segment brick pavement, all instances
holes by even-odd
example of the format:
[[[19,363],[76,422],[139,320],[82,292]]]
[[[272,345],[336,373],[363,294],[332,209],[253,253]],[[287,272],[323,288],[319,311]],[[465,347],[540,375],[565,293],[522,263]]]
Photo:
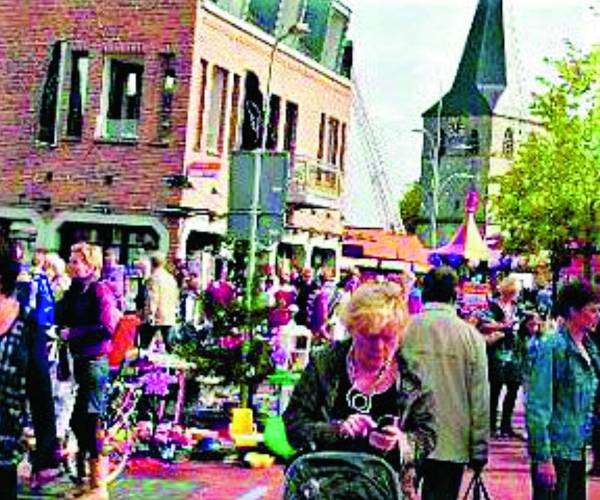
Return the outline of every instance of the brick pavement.
[[[175,464],[165,464],[156,460],[144,459],[132,460],[128,473],[111,488],[111,500],[135,499],[156,500],[168,498],[177,500],[181,499],[224,500],[234,499],[245,500],[274,500],[282,498],[283,467],[279,465],[267,469],[253,470],[236,465],[217,462],[191,462]],[[528,500],[531,496],[528,458],[524,440],[492,440],[490,448],[490,462],[484,473],[484,481],[493,500]],[[600,479],[589,479],[588,484],[588,500],[600,500]],[[523,404],[520,397],[514,419],[515,428],[520,431],[524,430]],[[463,481],[463,493],[466,488],[471,475],[467,473]],[[40,497],[22,495],[23,499],[31,499]]]

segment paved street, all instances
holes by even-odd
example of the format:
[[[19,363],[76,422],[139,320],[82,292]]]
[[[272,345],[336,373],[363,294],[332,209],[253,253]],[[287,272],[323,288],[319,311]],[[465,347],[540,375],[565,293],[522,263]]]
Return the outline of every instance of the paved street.
[[[111,486],[111,500],[137,499],[154,500],[169,498],[175,500],[193,499],[212,500],[275,500],[281,498],[283,485],[283,466],[277,465],[270,468],[253,470],[243,466],[218,462],[188,462],[173,464],[168,464],[152,459],[134,459],[122,479]],[[528,459],[525,442],[516,440],[502,440],[496,439],[491,444],[490,462],[484,473],[484,481],[492,499],[497,500],[529,500],[531,493]],[[524,417],[522,395],[519,396],[513,420],[516,430],[524,433]],[[588,484],[588,500],[600,499],[600,479],[591,479]],[[19,498],[30,500],[44,498],[59,498],[69,485],[65,483],[56,489],[56,495],[43,497],[23,494]],[[470,475],[468,473],[463,481],[463,495],[469,483]]]
[[[241,500],[273,500],[281,498],[283,475],[283,467],[277,466],[263,470],[252,470],[234,465],[212,462],[199,463],[195,462],[172,465],[165,465],[157,461],[144,459],[133,461],[129,472],[111,488],[111,500],[138,499],[149,500],[167,498],[175,500],[191,499],[218,500],[236,499]],[[494,441],[491,448],[492,452],[490,465],[485,474],[485,482],[492,499],[501,500],[525,500],[530,498],[529,471],[524,443],[515,441]],[[600,498],[600,480],[590,480],[588,498],[592,500]],[[41,498],[24,494],[19,498],[28,499]],[[463,490],[468,483],[467,477],[464,482]]]

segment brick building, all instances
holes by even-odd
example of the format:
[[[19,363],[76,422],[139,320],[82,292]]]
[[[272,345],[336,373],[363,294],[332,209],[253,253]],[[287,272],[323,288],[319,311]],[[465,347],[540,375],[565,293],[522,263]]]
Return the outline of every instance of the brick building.
[[[288,196],[286,230],[278,252],[301,263],[338,256],[346,142],[351,96],[350,80],[351,48],[344,37],[351,12],[339,1],[303,0],[262,1],[258,0],[133,0],[57,1],[33,0],[0,7],[0,91],[4,99],[0,111],[0,229],[12,237],[67,254],[70,245],[81,238],[120,248],[122,261],[130,261],[140,252],[155,248],[183,257],[195,252],[212,251],[227,229],[229,168],[236,151],[257,149],[269,66],[272,74],[267,150],[289,152],[292,179]],[[305,22],[311,31],[306,36],[280,37],[298,22]]]

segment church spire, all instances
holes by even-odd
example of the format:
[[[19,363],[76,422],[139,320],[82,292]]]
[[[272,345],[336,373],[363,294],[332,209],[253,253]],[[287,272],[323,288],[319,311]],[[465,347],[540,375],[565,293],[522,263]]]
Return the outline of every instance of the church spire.
[[[447,115],[457,114],[476,115],[487,115],[492,113],[499,98],[507,86],[505,45],[504,40],[503,0],[479,0],[452,88],[443,99],[442,114]],[[436,115],[437,104],[423,114],[427,116]]]
[[[493,110],[499,96],[506,87],[506,68],[503,15],[503,0],[480,0],[471,27],[460,64],[454,82],[454,86],[470,85],[474,84],[485,97]]]

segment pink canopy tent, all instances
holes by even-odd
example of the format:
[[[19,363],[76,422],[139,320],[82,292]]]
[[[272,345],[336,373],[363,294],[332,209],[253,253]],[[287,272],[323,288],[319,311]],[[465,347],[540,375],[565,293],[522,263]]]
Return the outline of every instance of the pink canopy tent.
[[[466,197],[465,203],[466,213],[466,219],[465,223],[461,225],[449,243],[436,249],[431,250],[431,253],[442,255],[458,255],[463,257],[468,260],[490,261],[494,259],[498,259],[500,252],[491,250],[487,245],[481,235],[477,227],[475,220],[475,214],[478,204],[478,196],[476,192],[469,192]]]

